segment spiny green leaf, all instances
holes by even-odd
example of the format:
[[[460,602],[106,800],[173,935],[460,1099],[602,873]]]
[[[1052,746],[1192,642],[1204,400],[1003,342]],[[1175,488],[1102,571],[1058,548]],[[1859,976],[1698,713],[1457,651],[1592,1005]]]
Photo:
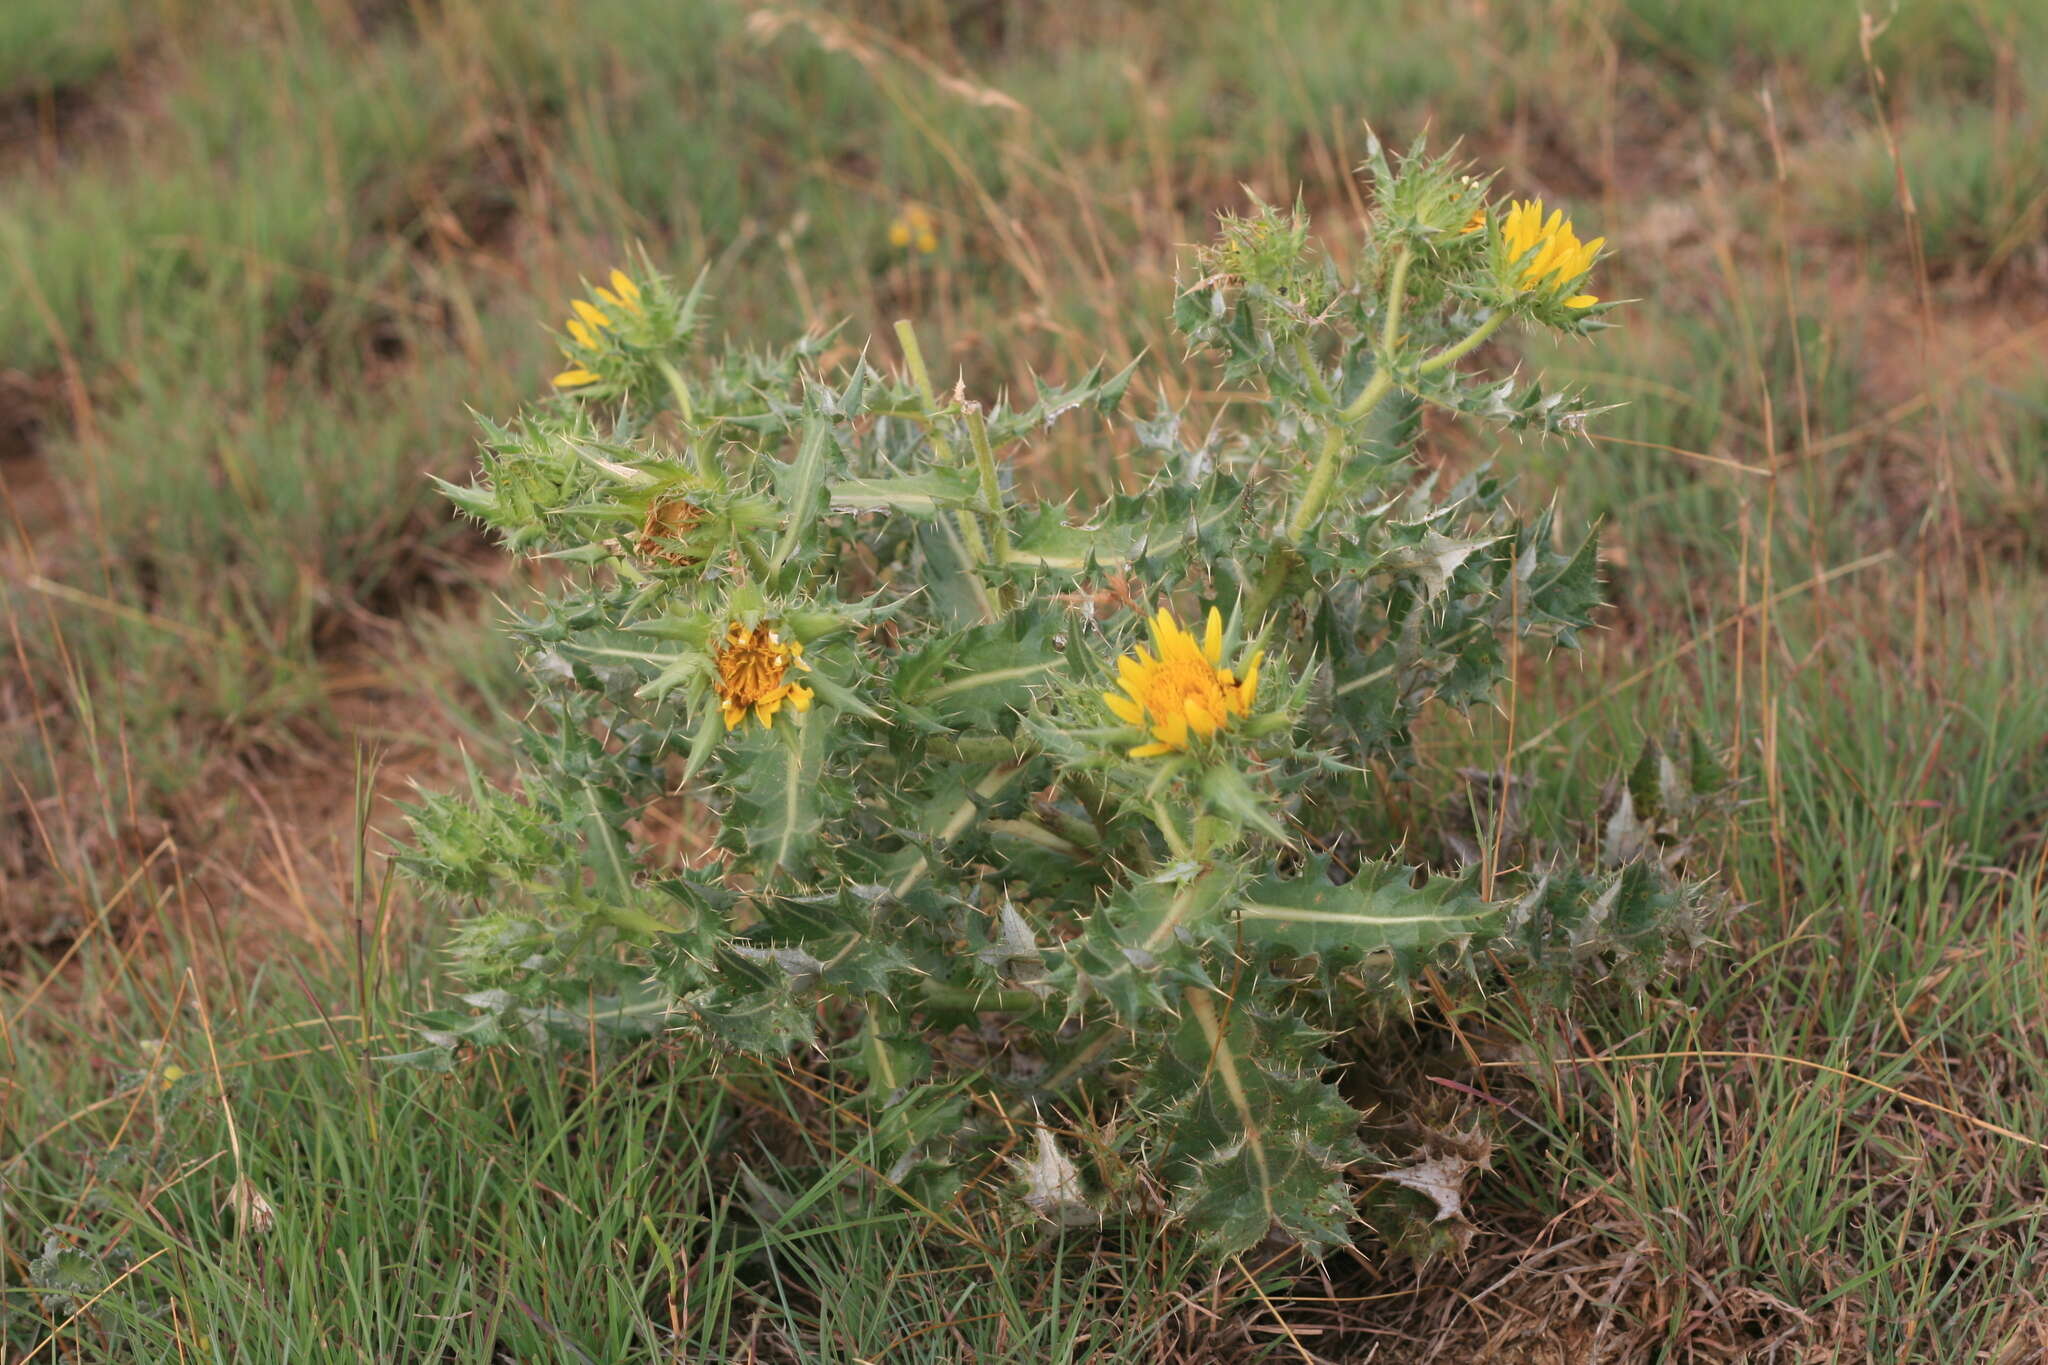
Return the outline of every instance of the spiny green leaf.
[[[827,726],[821,718],[814,722],[788,720],[769,733],[749,732],[738,739],[730,766],[734,800],[727,833],[741,835],[739,846],[763,869],[801,876],[823,819],[820,800],[827,746]]]
[[[1014,727],[1015,716],[1029,705],[1033,688],[1047,684],[1066,664],[1053,643],[1051,626],[1045,619],[1022,616],[1009,622],[976,627],[938,637],[898,667],[892,685],[897,698],[937,721],[972,732],[1000,732]]]
[[[1264,1012],[1249,999],[1234,1000],[1197,987],[1185,991],[1183,1019],[1149,1073],[1145,1096],[1164,1105],[1158,1118],[1167,1142],[1156,1156],[1175,1191],[1174,1209],[1199,1235],[1225,1253],[1243,1251],[1276,1231],[1315,1246],[1346,1242],[1349,1201],[1340,1170],[1360,1154],[1355,1135],[1358,1116],[1318,1074],[1328,1062],[1316,1048],[1314,1033]]]
[[[1470,878],[1432,877],[1419,887],[1414,884],[1419,869],[1390,862],[1367,862],[1341,884],[1333,881],[1330,860],[1314,859],[1295,877],[1266,876],[1248,886],[1237,903],[1237,926],[1246,942],[1298,955],[1315,957],[1342,968],[1373,954],[1392,953],[1413,960],[1463,943],[1498,922],[1499,912],[1480,898]]]
[[[892,510],[919,517],[931,517],[943,510],[976,507],[979,494],[974,472],[959,468],[935,468],[913,475],[843,480],[832,485],[827,495],[832,508],[861,512]]]

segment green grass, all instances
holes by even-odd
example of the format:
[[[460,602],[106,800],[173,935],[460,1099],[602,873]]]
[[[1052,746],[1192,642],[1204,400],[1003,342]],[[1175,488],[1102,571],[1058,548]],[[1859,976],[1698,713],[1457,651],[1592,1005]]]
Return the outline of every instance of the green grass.
[[[1667,991],[1566,1017],[1543,1010],[1505,1024],[1542,1079],[1516,1097],[1541,1136],[1520,1175],[1533,1196],[1594,1208],[1573,1221],[1620,1251],[1640,1237],[1669,1286],[1624,1313],[1670,1312],[1670,1326],[1632,1322],[1645,1339],[1676,1345],[1687,1312],[1732,1314],[1736,1331],[1792,1328],[1799,1313],[1851,1325],[1843,1337],[1874,1359],[2022,1359],[2041,1328],[2040,1269],[2048,1191],[2048,1068],[2033,1037],[2048,960],[2040,831],[2048,806],[2048,705],[2023,678],[2048,612],[2038,586],[2002,609],[1988,603],[1939,628],[1922,668],[1849,637],[1822,643],[1780,683],[1778,780],[1751,772],[1754,806],[1739,815],[1725,876],[1753,902],[1734,923],[1732,948]],[[1718,733],[1732,721],[1681,693],[1663,704]],[[1649,696],[1604,704],[1620,747]],[[1618,1054],[1675,1054],[1663,1060],[1590,1064],[1590,1038]],[[1928,1102],[1917,1106],[1876,1087],[1897,1087]],[[1788,630],[1795,655],[1811,642]]]
[[[9,671],[0,688],[0,880],[13,982],[0,991],[0,1360],[29,1350],[70,1312],[31,1273],[51,1229],[91,1294],[138,1265],[62,1335],[72,1359],[1131,1359],[1348,1358],[1492,1336],[1501,1358],[1738,1359],[1779,1335],[1818,1358],[2024,1361],[2043,1349],[2048,1155],[1985,1124],[2048,1141],[2048,1082],[2040,1056],[2048,711],[2040,691],[2048,377],[2021,333],[2041,293],[2043,11],[2020,0],[1903,4],[1875,46],[1930,273],[1928,331],[1850,5],[1621,3],[1029,7],[893,0],[856,25],[807,9],[778,27],[727,4],[452,0],[426,7],[277,0],[250,9],[31,0],[0,7],[0,95],[33,134],[0,174],[0,430],[29,429],[45,497],[10,454],[5,485],[35,549],[6,546]],[[1351,1261],[1202,1276],[1153,1228],[1051,1240],[954,1209],[939,1223],[864,1183],[857,1121],[803,1093],[822,1079],[652,1047],[628,1055],[506,1054],[426,1077],[372,1063],[437,991],[429,931],[405,917],[356,964],[352,855],[314,853],[321,818],[345,826],[355,743],[383,745],[428,781],[459,745],[491,765],[519,696],[486,623],[521,591],[433,501],[421,476],[468,460],[468,405],[502,413],[541,382],[562,299],[637,244],[680,274],[708,261],[720,325],[742,339],[844,321],[850,346],[908,315],[979,392],[1148,352],[1156,380],[1132,399],[1228,415],[1164,328],[1172,264],[1242,192],[1305,197],[1341,254],[1365,117],[1397,144],[1428,124],[1616,240],[1610,293],[1640,300],[1601,341],[1524,357],[1617,402],[1591,443],[1515,446],[1445,428],[1433,449],[1453,465],[1491,458],[1573,519],[1603,517],[1617,604],[1567,687],[1513,699],[1514,770],[1534,785],[1527,857],[1589,838],[1604,788],[1648,734],[1694,725],[1742,777],[1695,845],[1738,907],[1701,963],[1640,995],[1618,989],[1565,1011],[1509,996],[1458,1013],[1481,1069],[1434,1015],[1416,1023],[1430,1072],[1493,1096],[1466,1104],[1502,1141],[1470,1262],[1412,1271]],[[1498,767],[1511,744],[1507,714],[1433,721],[1404,818],[1427,849],[1467,767]],[[1096,492],[1116,479],[1110,445],[1064,433],[1025,478]],[[239,1166],[278,1209],[270,1233],[239,1239],[218,1211]],[[890,251],[885,225],[911,199],[933,208],[943,244],[928,260]],[[32,1003],[52,956],[83,928],[84,946]],[[145,1085],[155,1038],[186,1079]],[[305,846],[293,879],[262,874],[278,848]],[[1790,176],[1776,182],[1765,87]]]
[[[86,82],[114,65],[132,34],[128,26],[138,18],[125,12],[120,0],[19,0],[0,10],[0,99],[31,100]]]
[[[1899,159],[1914,170],[1912,185],[1926,259],[1933,269],[1995,276],[2028,251],[2037,251],[2048,222],[2048,130],[2038,110],[2027,120],[2015,121],[1981,105],[1925,111],[1910,124],[1899,144]],[[1819,216],[1851,239],[1880,234],[1897,219],[1896,180],[1891,151],[1879,136],[1865,136],[1837,166],[1823,169],[1814,190]]]
[[[155,930],[176,941],[144,973],[89,963],[66,1010],[8,1038],[10,1102],[0,1128],[7,1207],[0,1252],[9,1269],[0,1311],[0,1359],[212,1360],[671,1361],[722,1359],[743,1339],[772,1360],[1152,1360],[1187,1329],[1179,1294],[1200,1280],[1184,1248],[1141,1228],[1124,1238],[1049,1237],[950,1208],[932,1212],[877,1192],[872,1145],[860,1115],[833,1105],[830,1079],[660,1046],[547,1055],[515,1049],[445,1075],[397,1069],[375,1058],[405,1046],[404,1016],[433,993],[423,955],[360,968],[311,962],[223,976],[212,940],[179,941],[167,915]],[[273,1213],[267,1228],[237,1227],[236,1189],[253,1188]],[[1218,1283],[1215,1306],[1226,1311],[1256,1291]]]

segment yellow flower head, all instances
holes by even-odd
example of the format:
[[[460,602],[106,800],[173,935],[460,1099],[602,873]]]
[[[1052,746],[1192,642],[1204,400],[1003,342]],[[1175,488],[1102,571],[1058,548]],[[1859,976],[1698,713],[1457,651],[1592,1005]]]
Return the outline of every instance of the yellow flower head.
[[[1185,751],[1230,725],[1232,718],[1249,715],[1255,698],[1263,651],[1254,654],[1246,664],[1242,682],[1230,668],[1222,667],[1223,624],[1220,612],[1211,607],[1200,642],[1162,609],[1150,621],[1155,654],[1141,645],[1118,661],[1121,693],[1103,692],[1103,701],[1120,720],[1149,734],[1151,740],[1128,751],[1132,757],[1148,757]]]
[[[620,270],[613,269],[608,276],[610,288],[598,287],[593,291],[599,301],[612,311],[608,313],[587,299],[572,300],[573,315],[564,324],[572,345],[565,345],[562,350],[571,362],[570,367],[554,377],[553,384],[564,389],[597,383],[603,377],[592,368],[602,357],[606,344],[606,332],[616,327],[618,316],[643,314],[641,288]]]
[[[1587,274],[1605,241],[1604,236],[1582,244],[1577,238],[1572,223],[1555,209],[1545,219],[1541,199],[1514,202],[1501,224],[1501,237],[1511,259],[1519,259],[1532,252],[1523,268],[1518,284],[1524,292],[1539,292],[1552,295]],[[1565,299],[1565,307],[1587,308],[1598,302],[1596,295],[1578,294]]]
[[[802,644],[786,639],[765,623],[749,629],[734,621],[713,657],[718,679],[714,687],[727,731],[737,728],[751,710],[765,728],[772,728],[774,717],[785,703],[801,714],[809,709],[814,693],[789,677],[794,670],[808,671],[809,665],[802,660]]]
[[[931,254],[937,250],[936,222],[928,210],[920,204],[912,203],[905,206],[888,228],[888,238],[891,245],[900,249],[914,247],[921,254]]]

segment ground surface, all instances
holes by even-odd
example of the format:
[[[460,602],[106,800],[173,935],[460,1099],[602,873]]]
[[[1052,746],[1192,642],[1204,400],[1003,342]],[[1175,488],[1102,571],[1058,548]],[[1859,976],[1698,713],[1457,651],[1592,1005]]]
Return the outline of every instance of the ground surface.
[[[0,10],[0,601],[0,1359],[233,1360],[2035,1360],[2047,1353],[2048,707],[2048,14],[2025,0],[1909,1],[1882,24],[1846,5],[1597,0],[1168,5],[886,2],[857,23],[799,5],[488,0],[15,0]],[[490,624],[527,575],[448,517],[422,476],[468,465],[471,408],[506,413],[549,372],[548,323],[577,283],[636,249],[679,274],[707,264],[722,324],[741,339],[844,320],[848,346],[906,315],[988,389],[1151,353],[1140,402],[1223,409],[1164,328],[1173,262],[1218,209],[1300,193],[1341,255],[1367,119],[1395,146],[1428,128],[1615,243],[1604,292],[1642,300],[1599,346],[1490,357],[1568,375],[1621,403],[1588,443],[1493,450],[1468,430],[1433,431],[1429,458],[1460,467],[1491,456],[1572,518],[1603,518],[1615,604],[1562,689],[1520,689],[1513,712],[1433,721],[1415,804],[1450,801],[1459,768],[1512,766],[1533,813],[1586,810],[1647,736],[1693,725],[1741,772],[1740,802],[1693,839],[1736,903],[1722,949],[1674,981],[1557,1010],[1515,1000],[1418,1037],[1448,1093],[1501,1142],[1467,1258],[1415,1270],[1378,1253],[1191,1274],[1171,1239],[1023,1240],[869,1207],[850,1184],[862,1141],[821,1076],[654,1052],[621,1059],[497,1058],[450,1076],[393,1076],[364,1060],[403,1045],[406,1014],[436,996],[431,934],[381,868],[394,795],[502,761],[518,685]],[[1103,492],[1118,469],[1095,438],[1050,447],[1025,477],[1043,488]],[[937,220],[935,252],[891,247],[889,223],[914,202]],[[235,1232],[238,1189],[275,1206],[272,1230]]]

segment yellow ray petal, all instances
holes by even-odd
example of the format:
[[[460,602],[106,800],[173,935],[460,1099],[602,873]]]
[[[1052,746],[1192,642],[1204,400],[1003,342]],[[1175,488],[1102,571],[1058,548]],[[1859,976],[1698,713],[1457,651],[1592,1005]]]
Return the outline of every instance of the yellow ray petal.
[[[601,329],[611,326],[611,318],[587,301],[579,299],[572,302],[573,309],[581,318],[592,326]]]
[[[1221,663],[1223,640],[1223,622],[1218,608],[1211,606],[1207,618],[1203,649],[1208,660],[1213,666]]]
[[[555,386],[567,388],[591,384],[599,380],[599,376],[583,368],[578,367],[565,370],[552,377],[551,383]]]
[[[609,273],[609,281],[613,288],[621,298],[631,304],[638,304],[643,296],[640,288],[620,270],[615,268]]]
[[[1579,294],[1565,300],[1565,306],[1575,309],[1582,309],[1591,307],[1599,301],[1597,296],[1586,294]]]
[[[1244,681],[1239,685],[1240,695],[1245,698],[1247,706],[1256,695],[1261,667],[1266,652],[1262,649],[1254,653],[1246,665]]]
[[[1101,694],[1106,705],[1118,718],[1131,725],[1138,726],[1143,724],[1143,709],[1138,703],[1118,693],[1105,692]]]
[[[1151,742],[1131,748],[1127,752],[1129,757],[1142,758],[1166,755],[1174,751],[1172,746],[1158,742]]]

